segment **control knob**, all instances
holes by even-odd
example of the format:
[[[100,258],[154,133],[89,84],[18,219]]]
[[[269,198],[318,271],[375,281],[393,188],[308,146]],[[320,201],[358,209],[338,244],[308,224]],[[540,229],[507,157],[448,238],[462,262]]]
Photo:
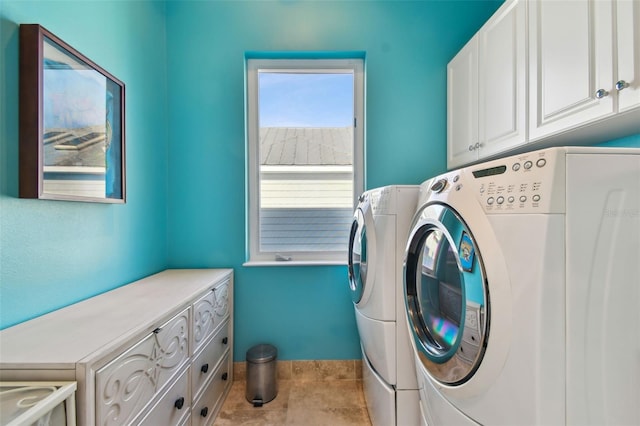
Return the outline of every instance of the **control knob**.
[[[446,187],[447,183],[447,180],[443,178],[436,181],[430,188],[432,192],[438,193],[442,192]]]

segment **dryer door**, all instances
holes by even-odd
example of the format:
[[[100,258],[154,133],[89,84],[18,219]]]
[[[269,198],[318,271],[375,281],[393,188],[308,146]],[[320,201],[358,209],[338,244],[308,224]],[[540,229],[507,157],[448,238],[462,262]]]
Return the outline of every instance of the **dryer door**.
[[[375,242],[375,226],[369,200],[360,203],[355,211],[351,228],[350,235],[348,253],[348,275],[351,294],[353,302],[357,304],[366,299],[370,293],[373,285],[375,272]]]
[[[489,313],[488,295],[483,264],[472,233],[457,212],[445,205],[434,203],[423,208],[409,236],[404,270],[405,290],[405,300],[408,318],[419,357],[427,372],[436,380],[447,385],[460,385],[472,377],[483,358],[488,333]]]

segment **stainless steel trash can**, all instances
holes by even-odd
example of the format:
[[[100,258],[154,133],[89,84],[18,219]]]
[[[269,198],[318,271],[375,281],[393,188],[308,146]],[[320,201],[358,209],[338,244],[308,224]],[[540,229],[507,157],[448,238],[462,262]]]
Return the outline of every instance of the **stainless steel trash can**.
[[[273,345],[267,344],[260,344],[252,347],[247,351],[246,356],[247,365],[246,366],[246,390],[245,395],[246,399],[254,405],[254,407],[259,407],[275,398],[278,390],[277,381],[277,367],[276,363],[277,355],[277,350]]]

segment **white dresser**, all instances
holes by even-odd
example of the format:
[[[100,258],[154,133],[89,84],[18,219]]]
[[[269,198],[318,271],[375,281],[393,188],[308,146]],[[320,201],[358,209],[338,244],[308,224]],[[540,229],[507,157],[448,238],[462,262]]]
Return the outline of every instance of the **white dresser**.
[[[78,386],[76,397],[77,419],[79,425],[212,425],[232,384],[233,346],[233,273],[231,269],[189,269],[185,270],[167,270],[48,314],[0,331],[0,381],[76,381]]]

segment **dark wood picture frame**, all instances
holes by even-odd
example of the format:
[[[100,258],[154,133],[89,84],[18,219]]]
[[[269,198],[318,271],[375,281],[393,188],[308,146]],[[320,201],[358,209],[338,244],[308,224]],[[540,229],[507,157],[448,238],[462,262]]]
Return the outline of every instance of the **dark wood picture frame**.
[[[19,198],[28,198],[109,203],[126,203],[125,169],[125,86],[122,82],[59,38],[38,24],[21,24],[20,28],[19,135]]]

